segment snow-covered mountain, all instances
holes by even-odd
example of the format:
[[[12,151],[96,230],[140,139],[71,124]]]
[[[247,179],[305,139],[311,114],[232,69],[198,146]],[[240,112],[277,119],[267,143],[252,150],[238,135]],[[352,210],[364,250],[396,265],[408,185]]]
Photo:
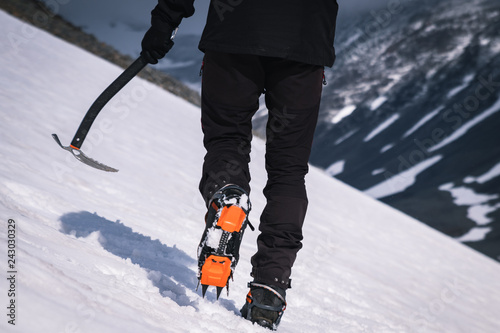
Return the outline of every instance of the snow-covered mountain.
[[[499,101],[500,91],[500,4],[495,0],[467,0],[415,1],[383,2],[382,7],[363,14],[359,11],[342,12],[349,3],[341,1],[336,43],[338,57],[334,68],[326,71],[328,85],[324,87],[321,115],[316,134],[311,163],[327,170],[333,176],[369,194],[496,259],[500,257],[500,151],[498,126],[500,122]],[[74,1],[59,7],[59,12],[69,20],[121,50],[135,56],[139,53],[140,41],[149,21],[149,8],[154,5],[154,0],[148,0],[149,7],[129,0],[120,3],[118,12],[116,1],[85,3]],[[198,26],[206,11],[206,3],[197,8],[198,17],[183,21],[175,46],[158,67],[181,80],[197,91],[200,86],[199,72],[202,56],[196,49],[202,25]],[[255,128],[262,134],[265,128],[266,113],[264,108],[255,118]]]
[[[444,1],[404,1],[395,6],[372,11],[369,16],[353,20],[338,30],[337,46],[338,59],[332,71],[327,72],[329,84],[325,87],[322,109],[322,119],[318,126],[311,162],[329,171],[333,176],[406,213],[496,259],[500,259],[500,80],[500,2],[493,0],[448,0]]]
[[[250,268],[249,258],[255,250],[257,233],[248,231],[242,243],[241,257],[229,294],[216,301],[212,290],[204,300],[196,290],[196,248],[203,229],[204,205],[196,189],[203,156],[198,108],[171,94],[140,79],[135,79],[109,103],[97,119],[82,149],[93,158],[120,169],[119,173],[106,173],[86,166],[58,147],[51,137],[54,132],[67,144],[89,106],[100,92],[121,72],[120,68],[0,12],[0,78],[0,216],[2,224],[0,235],[3,277],[0,281],[3,313],[0,326],[2,332],[266,332],[236,315],[244,299]],[[281,332],[496,332],[500,326],[497,310],[500,306],[500,267],[497,263],[407,216],[330,177],[321,170],[312,167],[307,179],[310,203],[305,229],[305,240],[293,273],[293,287],[288,294],[288,306],[280,328]],[[252,220],[255,225],[264,205],[262,190],[265,184],[264,142],[254,139],[252,162]]]

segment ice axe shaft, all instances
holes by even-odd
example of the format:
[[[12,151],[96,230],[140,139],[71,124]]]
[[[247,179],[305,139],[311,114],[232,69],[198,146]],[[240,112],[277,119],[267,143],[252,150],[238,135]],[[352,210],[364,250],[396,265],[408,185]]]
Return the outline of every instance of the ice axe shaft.
[[[60,147],[71,152],[78,160],[88,165],[101,170],[112,172],[117,172],[118,170],[105,165],[86,156],[80,149],[94,121],[99,113],[108,102],[149,63],[141,56],[139,56],[136,60],[101,93],[91,106],[84,117],[70,145],[71,146],[63,146],[56,134],[51,134]]]
[[[94,121],[99,113],[110,100],[147,65],[146,60],[140,55],[133,63],[104,90],[94,102],[88,110],[79,127],[70,145],[75,148],[80,149]]]

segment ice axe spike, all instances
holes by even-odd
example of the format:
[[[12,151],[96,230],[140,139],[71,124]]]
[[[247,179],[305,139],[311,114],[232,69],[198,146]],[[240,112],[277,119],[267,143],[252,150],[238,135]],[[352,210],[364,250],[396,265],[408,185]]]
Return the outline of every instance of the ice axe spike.
[[[80,149],[94,121],[99,113],[108,102],[133,78],[149,63],[140,55],[136,60],[105,89],[94,102],[89,109],[83,119],[70,145],[68,146],[63,146],[55,133],[51,135],[61,148],[70,152],[80,161],[90,166],[104,171],[113,172],[117,172],[117,169],[107,166],[99,162],[94,160],[83,153]]]

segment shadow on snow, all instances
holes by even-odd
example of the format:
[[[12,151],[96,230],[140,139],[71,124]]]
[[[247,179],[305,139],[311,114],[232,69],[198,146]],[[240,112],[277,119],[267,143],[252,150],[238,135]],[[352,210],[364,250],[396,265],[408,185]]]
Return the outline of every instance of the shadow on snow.
[[[62,223],[61,231],[66,234],[70,234],[79,237],[86,237],[99,230],[100,235],[98,239],[103,248],[111,253],[124,259],[130,259],[132,263],[136,264],[148,271],[148,277],[159,290],[161,295],[170,298],[180,306],[192,306],[196,308],[194,303],[186,294],[186,288],[195,290],[198,282],[195,271],[187,267],[195,265],[197,261],[175,246],[171,247],[164,245],[158,240],[153,240],[149,237],[136,232],[119,221],[114,222],[89,212],[80,212],[68,213],[59,218]],[[219,299],[220,305],[239,315],[239,311],[231,300]],[[205,296],[213,303],[216,299],[215,292],[209,293]]]

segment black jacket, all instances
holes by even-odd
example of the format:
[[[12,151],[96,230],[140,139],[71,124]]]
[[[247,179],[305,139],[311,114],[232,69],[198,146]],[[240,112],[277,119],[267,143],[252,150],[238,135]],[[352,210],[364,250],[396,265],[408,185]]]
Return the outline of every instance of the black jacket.
[[[210,50],[230,53],[249,54],[283,58],[310,64],[332,67],[335,59],[335,51],[333,46],[338,5],[336,0],[211,0],[206,24],[199,45],[201,51]],[[191,16],[194,12],[193,0],[158,0],[158,6],[152,11],[152,24],[163,31],[162,25],[167,24],[173,27],[178,26],[183,18]]]

